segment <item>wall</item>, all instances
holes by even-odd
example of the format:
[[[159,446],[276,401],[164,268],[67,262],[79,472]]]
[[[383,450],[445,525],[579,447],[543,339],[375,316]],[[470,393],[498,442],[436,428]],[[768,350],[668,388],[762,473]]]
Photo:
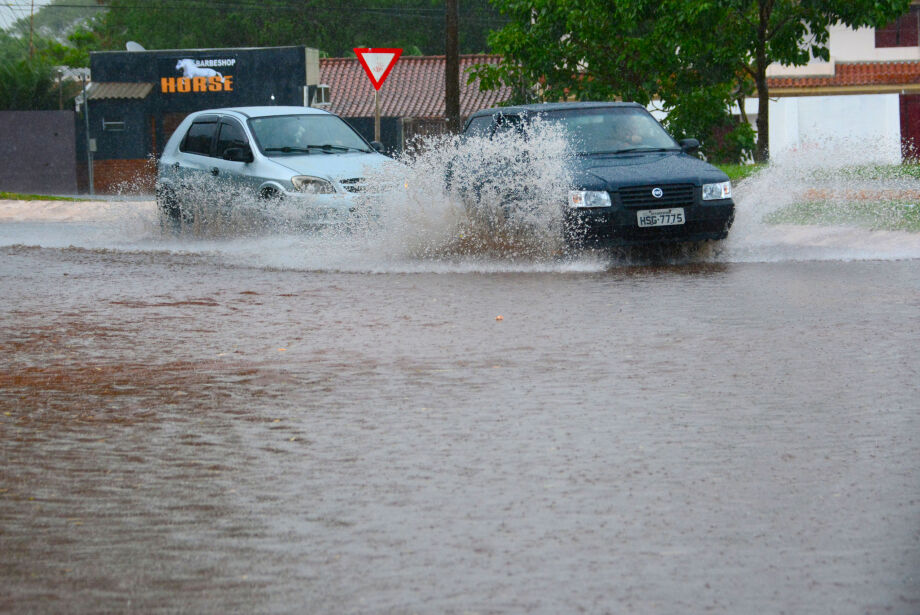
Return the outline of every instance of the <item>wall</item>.
[[[896,164],[901,163],[900,103],[898,94],[877,94],[873,95],[859,95],[781,98],[770,102],[770,154],[772,159],[780,160],[791,152],[822,149],[832,153],[838,161],[853,164],[875,163]]]
[[[920,46],[907,47],[875,48],[875,28],[860,28],[855,30],[841,26],[831,26],[830,31],[829,48],[832,58],[842,62],[879,61],[920,60]]]
[[[393,154],[401,152],[403,143],[400,118],[390,117],[381,117],[380,124],[381,142],[385,147],[386,153]],[[374,127],[375,119],[372,117],[367,118],[363,117],[345,117],[344,120],[350,125],[369,142],[374,139]]]
[[[58,194],[73,194],[77,193],[75,137],[75,114],[71,111],[1,111],[0,119],[0,191],[53,195]]]
[[[783,66],[779,64],[772,64],[768,67],[767,76],[833,76],[836,62],[865,62],[916,61],[920,60],[920,46],[907,47],[875,48],[875,29],[869,27],[854,29],[841,25],[829,26],[829,36],[828,47],[830,55],[830,63],[816,58],[805,66]]]

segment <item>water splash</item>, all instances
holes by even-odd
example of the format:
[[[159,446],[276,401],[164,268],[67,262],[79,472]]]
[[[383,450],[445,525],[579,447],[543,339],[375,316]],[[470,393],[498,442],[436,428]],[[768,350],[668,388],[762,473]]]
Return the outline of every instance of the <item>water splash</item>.
[[[735,192],[736,216],[734,225],[717,258],[728,261],[847,260],[920,258],[920,233],[899,231],[892,217],[906,213],[898,208],[920,207],[920,184],[914,168],[898,165],[866,164],[865,151],[873,151],[873,143],[854,143],[835,139],[784,153],[767,167],[737,184]],[[820,216],[811,217],[794,214],[805,206],[820,211]]]
[[[536,124],[525,133],[509,133],[492,140],[440,137],[428,139],[388,168],[368,173],[355,213],[319,229],[304,219],[302,207],[290,202],[267,202],[225,186],[218,192],[209,180],[191,188],[184,197],[195,206],[195,216],[178,233],[164,227],[150,198],[96,203],[49,203],[41,213],[27,202],[0,204],[0,246],[12,244],[202,254],[239,265],[312,271],[411,272],[599,271],[612,267],[660,263],[709,263],[920,258],[920,233],[889,230],[891,209],[875,205],[892,201],[920,208],[920,180],[899,166],[858,165],[841,153],[856,152],[856,145],[830,144],[790,153],[735,186],[736,220],[727,240],[695,248],[562,255],[560,208],[571,181],[565,164],[570,154],[564,139],[551,125]],[[814,202],[841,217],[818,224],[791,223],[782,219],[783,212],[802,202]],[[854,200],[879,220],[848,220]],[[481,168],[490,169],[483,182]]]

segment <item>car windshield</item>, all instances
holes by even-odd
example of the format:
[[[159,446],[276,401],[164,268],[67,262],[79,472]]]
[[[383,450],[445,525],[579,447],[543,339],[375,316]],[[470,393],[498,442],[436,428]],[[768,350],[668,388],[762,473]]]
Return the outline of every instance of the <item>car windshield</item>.
[[[680,147],[648,112],[641,108],[626,107],[622,108],[593,108],[546,112],[541,114],[543,120],[558,124],[566,134],[577,154],[595,154],[671,150],[676,150]]]
[[[272,116],[249,119],[249,124],[261,151],[268,156],[276,156],[314,154],[333,154],[349,152],[371,152],[366,143],[351,127],[335,115],[317,114],[313,115],[301,114],[299,115]]]

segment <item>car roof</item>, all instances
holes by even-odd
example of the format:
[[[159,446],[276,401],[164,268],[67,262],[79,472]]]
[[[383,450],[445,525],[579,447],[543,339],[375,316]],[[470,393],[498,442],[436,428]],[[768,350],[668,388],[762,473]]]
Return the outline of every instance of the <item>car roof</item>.
[[[235,113],[247,118],[289,115],[332,115],[324,110],[309,107],[297,106],[251,106],[249,107],[231,107],[201,110],[196,112],[195,115]]]
[[[504,114],[509,115],[538,113],[578,109],[601,108],[616,108],[631,107],[646,108],[636,102],[610,102],[598,101],[596,102],[584,101],[578,102],[536,103],[535,104],[517,105],[484,109],[470,114],[470,118],[488,115]]]

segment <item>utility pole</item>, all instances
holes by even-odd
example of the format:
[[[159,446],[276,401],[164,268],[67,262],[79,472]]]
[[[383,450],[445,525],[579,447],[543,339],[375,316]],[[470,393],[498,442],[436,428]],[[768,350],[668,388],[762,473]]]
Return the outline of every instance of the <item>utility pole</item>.
[[[33,36],[34,24],[34,0],[31,0],[30,19],[30,32],[29,41],[30,61],[34,54]]]
[[[460,82],[458,28],[459,20],[459,0],[446,0],[446,52],[445,75],[445,110],[449,131],[456,134],[460,132]]]
[[[89,191],[90,195],[94,195],[93,158],[93,141],[90,137],[90,127],[89,110],[87,89],[86,87],[87,73],[90,69],[84,69],[81,78],[83,90],[83,103],[85,124],[86,136],[86,147],[88,171],[88,177]]]

